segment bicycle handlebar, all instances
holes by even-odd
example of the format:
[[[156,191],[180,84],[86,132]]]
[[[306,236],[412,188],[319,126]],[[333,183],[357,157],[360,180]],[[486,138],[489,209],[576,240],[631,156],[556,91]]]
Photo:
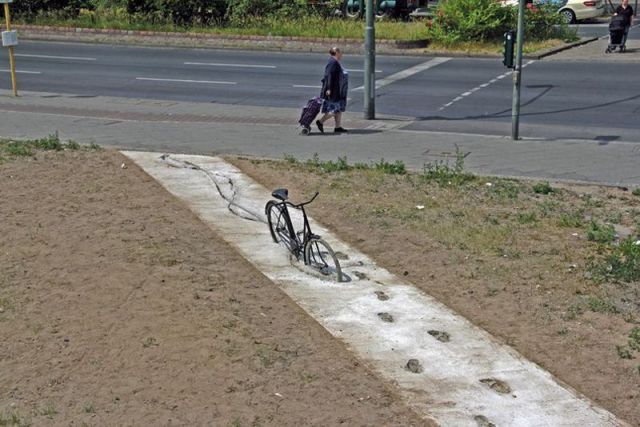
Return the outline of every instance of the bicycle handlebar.
[[[305,205],[312,203],[317,197],[319,194],[319,192],[316,192],[312,198],[306,202],[304,202],[297,204],[291,204],[292,207],[296,208],[300,208]]]

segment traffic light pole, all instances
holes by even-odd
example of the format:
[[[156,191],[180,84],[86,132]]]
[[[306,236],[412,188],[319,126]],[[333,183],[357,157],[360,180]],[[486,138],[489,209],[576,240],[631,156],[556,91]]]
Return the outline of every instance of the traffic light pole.
[[[519,140],[520,100],[521,79],[522,65],[522,57],[524,38],[524,22],[525,6],[526,0],[519,0],[518,21],[517,25],[516,48],[516,55],[515,68],[513,74],[513,80],[514,84],[512,106],[512,140]]]
[[[375,11],[374,0],[366,0],[366,21],[365,38],[364,91],[364,118],[370,120],[375,119],[375,42],[374,15]]]

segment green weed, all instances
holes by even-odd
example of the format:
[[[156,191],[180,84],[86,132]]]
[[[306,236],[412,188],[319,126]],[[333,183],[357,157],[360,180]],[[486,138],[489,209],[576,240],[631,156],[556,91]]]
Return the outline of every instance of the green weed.
[[[629,347],[630,347],[636,351],[640,352],[640,327],[634,327],[630,332],[628,337],[628,343]]]
[[[640,187],[635,188],[632,192],[632,194],[636,196],[640,196]]]
[[[538,220],[535,213],[533,212],[529,212],[525,213],[521,213],[517,214],[517,221],[521,224],[529,224],[537,222]]]
[[[616,348],[618,356],[622,359],[633,359],[633,355],[629,348],[628,348],[624,346],[617,345]]]
[[[587,240],[592,241],[599,243],[610,243],[614,241],[616,237],[615,228],[610,224],[599,224],[596,220],[591,220],[588,226],[587,231]]]
[[[52,417],[58,413],[53,403],[52,402],[48,402],[45,406],[38,411],[39,415],[47,416],[48,417]]]
[[[517,200],[520,192],[521,188],[520,184],[515,181],[506,179],[499,179],[501,180],[496,180],[490,188],[490,194],[495,197],[502,199]]]
[[[456,146],[456,154],[454,166],[451,166],[448,160],[444,161],[441,160],[428,163],[424,165],[422,173],[420,177],[425,182],[435,182],[442,186],[459,186],[472,181],[476,178],[473,175],[469,174],[464,171],[464,164],[465,154]]]
[[[533,193],[546,195],[554,193],[555,191],[548,182],[542,182],[535,184],[532,188],[534,192]]]
[[[53,151],[60,151],[64,149],[64,146],[60,140],[57,133],[55,133],[43,138],[33,141],[33,146],[38,149]]]
[[[91,403],[86,403],[83,407],[83,411],[86,413],[91,414],[95,413],[95,408],[93,404]]]
[[[31,426],[31,422],[25,418],[20,415],[18,411],[14,410],[9,411],[4,411],[0,412],[0,426],[5,427],[3,426],[20,427],[27,427]]]
[[[398,160],[392,163],[388,162],[383,159],[373,164],[374,169],[382,172],[386,174],[395,175],[403,175],[407,173],[407,171],[404,162]]]
[[[583,226],[584,220],[584,216],[582,211],[575,211],[573,212],[560,214],[558,221],[558,225],[561,227],[575,228],[579,228]]]
[[[613,314],[618,313],[618,310],[614,303],[596,296],[589,296],[587,299],[587,305],[591,311],[599,313],[604,313]]]
[[[618,246],[614,247],[612,252],[607,256],[603,262],[597,265],[592,269],[595,274],[601,277],[609,278],[629,283],[630,282],[640,281],[640,241],[630,238],[622,240]]]
[[[23,156],[27,157],[35,155],[34,154],[30,147],[26,144],[21,142],[9,142],[5,148],[6,153],[12,156]]]

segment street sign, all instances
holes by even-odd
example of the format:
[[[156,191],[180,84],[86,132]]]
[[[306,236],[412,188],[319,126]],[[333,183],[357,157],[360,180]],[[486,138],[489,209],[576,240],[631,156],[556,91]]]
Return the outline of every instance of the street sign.
[[[17,46],[18,44],[17,33],[18,32],[14,30],[12,31],[3,31],[2,34],[2,46],[5,47],[10,47]]]

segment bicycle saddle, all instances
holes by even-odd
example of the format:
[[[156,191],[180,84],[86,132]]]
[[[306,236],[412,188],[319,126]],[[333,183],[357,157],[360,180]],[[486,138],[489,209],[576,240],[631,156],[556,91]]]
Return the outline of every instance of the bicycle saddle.
[[[277,199],[284,201],[288,199],[288,189],[284,188],[280,188],[282,189],[277,189],[272,192],[272,196]]]

